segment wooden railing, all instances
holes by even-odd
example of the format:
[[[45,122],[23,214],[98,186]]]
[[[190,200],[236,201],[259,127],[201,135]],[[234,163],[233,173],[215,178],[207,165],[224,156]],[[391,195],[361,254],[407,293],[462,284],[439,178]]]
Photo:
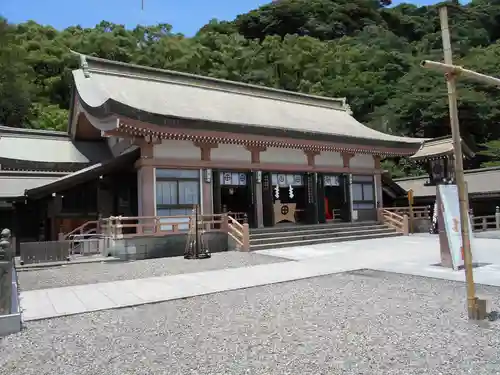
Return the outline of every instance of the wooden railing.
[[[382,213],[378,215],[383,221],[385,223],[392,226],[395,220],[403,220],[405,214],[408,218],[410,229],[412,220],[419,219],[431,219],[431,212],[429,207],[413,207],[411,210],[410,207],[386,207],[381,210]],[[497,206],[494,214],[490,215],[478,216],[474,216],[471,209],[470,213],[473,231],[477,232],[481,231],[500,230],[500,207]],[[390,212],[394,215],[389,215]]]
[[[495,214],[491,215],[479,216],[474,216],[471,211],[470,214],[472,225],[473,231],[479,231],[500,230],[500,207],[497,206],[495,210]]]
[[[192,223],[192,215],[179,215],[175,216],[155,216],[133,217],[123,217],[121,216],[102,219],[100,225],[103,234],[111,236],[115,238],[123,238],[146,234],[151,235],[160,235],[187,232],[194,223]],[[221,230],[223,222],[223,214],[216,214],[214,215],[198,215],[198,222],[199,228],[206,231],[215,230]]]
[[[399,232],[405,235],[409,235],[409,218],[407,214],[400,214],[387,209],[381,208],[379,216],[382,218],[383,223],[394,229]]]
[[[416,206],[414,207],[384,207],[384,210],[395,213],[401,216],[406,215],[411,219],[429,219],[431,214],[430,208],[426,206]]]
[[[232,217],[227,215],[228,216],[224,216],[224,220],[227,220],[227,230],[228,236],[232,238],[236,243],[239,250],[244,251],[249,251],[250,247],[250,242],[249,227],[247,222],[242,224]]]
[[[110,238],[115,239],[127,238],[144,235],[164,235],[180,233],[187,233],[194,224],[192,215],[180,215],[178,216],[130,217],[111,217],[100,221],[98,226],[101,230],[100,235]],[[246,217],[239,220],[227,214],[198,215],[198,228],[204,231],[222,231],[227,233],[236,243],[239,250],[244,251],[249,251],[250,244],[248,223],[246,223]]]
[[[242,224],[248,221],[247,213],[243,212],[232,212],[230,211],[225,213],[226,214],[234,219],[239,223]]]

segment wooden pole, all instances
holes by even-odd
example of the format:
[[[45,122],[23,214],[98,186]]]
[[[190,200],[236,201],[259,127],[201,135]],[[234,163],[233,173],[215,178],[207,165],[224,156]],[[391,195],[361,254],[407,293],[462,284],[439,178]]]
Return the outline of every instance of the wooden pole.
[[[446,74],[453,74],[457,77],[460,76],[486,84],[496,86],[500,86],[500,79],[490,76],[473,71],[456,65],[426,60],[423,60],[420,65],[424,68],[432,70]]]
[[[414,230],[414,220],[413,203],[414,197],[413,195],[414,193],[412,189],[411,188],[408,192],[408,197],[407,195],[409,207],[409,214],[410,220],[409,233],[412,234],[413,234]]]
[[[456,85],[456,74],[452,72],[445,74],[447,81],[450,120],[454,152],[455,170],[455,175],[459,199],[460,221],[465,270],[467,289],[468,315],[469,319],[477,319],[477,311],[475,289],[472,265],[472,256],[470,244],[470,237],[468,221],[468,201],[464,173],[462,147],[459,124]],[[443,43],[444,60],[445,64],[452,65],[452,53],[448,19],[447,5],[443,5],[439,10]]]
[[[409,229],[409,233],[412,234],[414,233],[414,218],[413,205],[410,201],[409,207],[410,221]]]
[[[197,259],[200,253],[200,243],[199,224],[199,218],[198,211],[199,207],[197,204],[195,207],[195,240],[194,257]]]

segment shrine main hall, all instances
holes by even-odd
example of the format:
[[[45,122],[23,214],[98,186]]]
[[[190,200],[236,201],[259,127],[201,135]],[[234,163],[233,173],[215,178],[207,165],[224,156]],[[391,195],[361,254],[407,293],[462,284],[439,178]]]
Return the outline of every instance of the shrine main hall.
[[[313,224],[331,221],[377,221],[377,208],[382,207],[381,158],[413,155],[420,147],[424,140],[384,134],[362,124],[353,117],[345,99],[328,98],[116,62],[78,54],[81,64],[80,69],[73,71],[74,82],[66,142],[73,144],[93,144],[104,150],[101,158],[67,171],[52,180],[21,192],[19,198],[24,204],[64,197],[51,213],[45,238],[54,237],[64,221],[65,231],[69,231],[86,220],[115,215],[146,217],[190,214],[195,204],[199,206],[203,214],[228,212],[237,217],[244,217],[251,227],[269,227],[284,223]],[[74,156],[68,147],[60,150],[57,161],[63,164]],[[19,160],[2,154],[2,166],[19,165]],[[34,150],[31,162],[37,163]]]

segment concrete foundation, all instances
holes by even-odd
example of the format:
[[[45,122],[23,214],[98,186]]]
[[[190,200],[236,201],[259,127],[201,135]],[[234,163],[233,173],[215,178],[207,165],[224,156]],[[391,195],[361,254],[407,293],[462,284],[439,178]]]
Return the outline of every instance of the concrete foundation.
[[[164,236],[143,236],[131,238],[114,240],[114,244],[107,250],[107,254],[124,260],[134,260],[181,256],[185,253],[187,238],[187,233],[180,233],[178,234],[172,234]],[[210,232],[203,234],[203,239],[208,247],[209,251],[212,253],[227,251],[234,246],[230,246],[227,233],[221,232]]]
[[[20,332],[22,328],[22,320],[19,302],[18,288],[17,283],[17,276],[15,268],[13,268],[12,275],[11,313],[4,315],[0,315],[0,337],[15,333]]]

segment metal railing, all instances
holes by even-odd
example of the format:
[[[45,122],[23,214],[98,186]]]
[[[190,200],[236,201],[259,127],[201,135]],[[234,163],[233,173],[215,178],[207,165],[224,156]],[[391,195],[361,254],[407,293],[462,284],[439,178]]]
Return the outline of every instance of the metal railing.
[[[85,256],[101,254],[107,240],[107,238],[101,236],[94,238],[89,238],[85,239],[53,241],[27,242],[20,243],[20,259],[21,265],[53,262],[70,261]]]
[[[83,235],[95,233],[99,233],[100,231],[100,221],[98,220],[94,220],[92,221],[88,221],[76,228],[70,232],[65,234],[62,234],[59,238],[60,240],[64,240],[68,239],[73,236]]]
[[[84,234],[80,235],[71,235],[68,239],[70,247],[70,255],[93,255],[101,253],[105,243],[109,245],[110,237],[107,237],[101,234]]]

